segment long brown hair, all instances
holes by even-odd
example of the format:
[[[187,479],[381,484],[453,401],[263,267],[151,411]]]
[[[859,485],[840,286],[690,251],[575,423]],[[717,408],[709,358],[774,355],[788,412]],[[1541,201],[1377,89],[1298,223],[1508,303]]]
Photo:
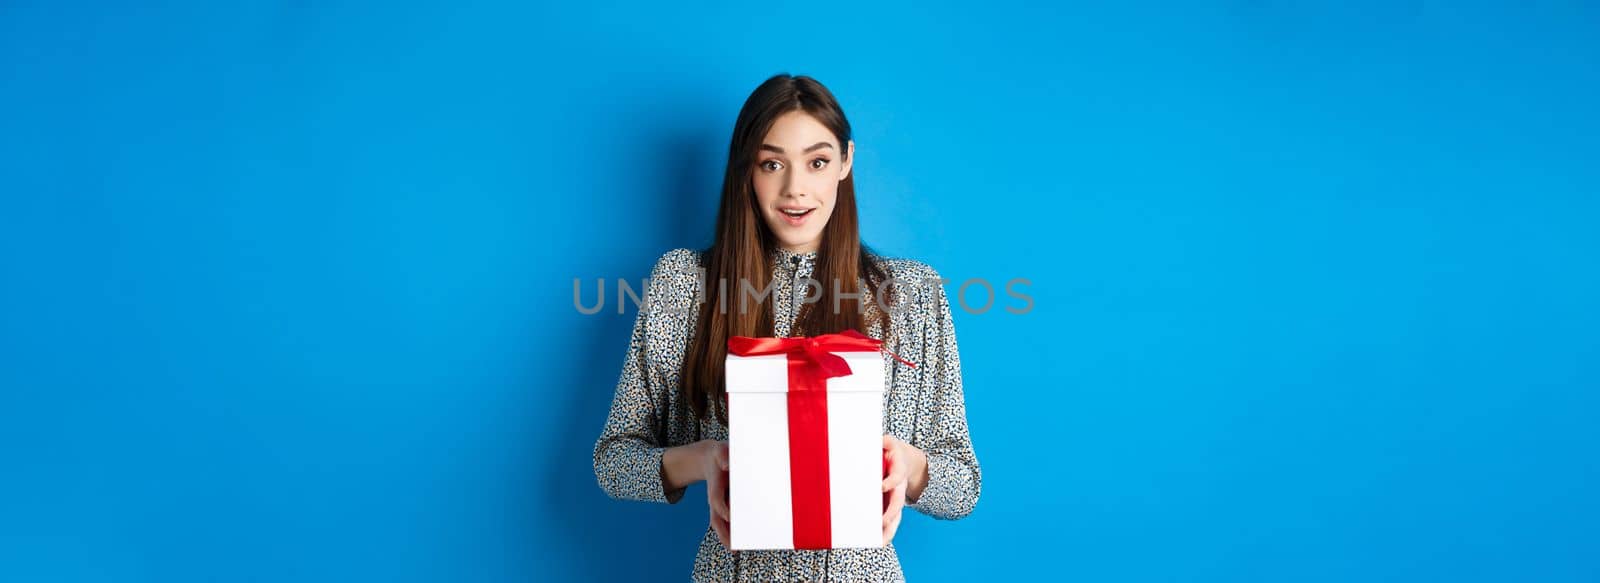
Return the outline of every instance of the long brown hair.
[[[733,336],[773,336],[772,310],[763,297],[750,309],[742,309],[741,281],[760,291],[770,284],[777,241],[760,214],[753,186],[753,174],[760,145],[777,118],[792,111],[804,111],[832,132],[843,151],[851,139],[851,128],[835,97],[821,84],[809,77],[780,74],[767,79],[748,96],[735,123],[721,195],[713,243],[701,256],[706,277],[701,281],[703,293],[696,329],[688,344],[680,384],[681,395],[699,420],[711,414],[726,423],[724,369],[728,339]],[[852,172],[839,182],[835,207],[823,230],[813,278],[822,285],[820,301],[803,306],[790,333],[795,336],[834,333],[850,328],[865,332],[868,317],[882,317],[878,310],[867,311],[858,298],[844,294],[860,294],[860,278],[877,290],[886,278],[860,239]],[[834,311],[834,281],[840,290],[839,309]]]

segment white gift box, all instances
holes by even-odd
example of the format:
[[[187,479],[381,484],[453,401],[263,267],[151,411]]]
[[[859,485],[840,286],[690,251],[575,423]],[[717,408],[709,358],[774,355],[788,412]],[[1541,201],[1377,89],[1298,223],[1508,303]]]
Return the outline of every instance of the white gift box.
[[[850,375],[826,379],[826,482],[816,476],[796,482],[792,478],[792,461],[804,467],[818,467],[821,443],[791,443],[791,429],[800,429],[801,437],[820,429],[819,419],[795,421],[807,428],[791,427],[789,357],[783,354],[756,356],[729,355],[726,362],[729,444],[730,543],[733,550],[816,548],[861,548],[882,546],[883,480],[882,434],[883,358],[880,352],[835,352],[849,365]],[[815,507],[825,483],[827,512],[795,512],[797,489],[802,508]],[[792,460],[791,446],[810,452],[808,459]],[[827,532],[826,545],[816,542],[818,532]],[[797,527],[803,532],[797,547]]]

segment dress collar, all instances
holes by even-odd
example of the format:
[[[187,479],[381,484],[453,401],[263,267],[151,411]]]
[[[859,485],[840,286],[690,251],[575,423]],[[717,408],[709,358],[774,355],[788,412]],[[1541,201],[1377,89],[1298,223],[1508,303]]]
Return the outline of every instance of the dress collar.
[[[796,272],[795,276],[802,277],[809,276],[814,270],[818,252],[795,252],[779,247],[772,253],[774,269],[783,273]]]

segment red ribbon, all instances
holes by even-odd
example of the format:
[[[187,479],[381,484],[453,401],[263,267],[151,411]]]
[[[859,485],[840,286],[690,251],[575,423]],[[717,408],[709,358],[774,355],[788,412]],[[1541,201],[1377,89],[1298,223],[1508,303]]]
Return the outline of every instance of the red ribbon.
[[[794,545],[796,549],[831,549],[831,528],[826,380],[851,374],[848,362],[834,352],[880,352],[883,342],[851,329],[839,333],[808,337],[777,338],[731,337],[728,342],[728,353],[740,356],[787,355],[788,371],[787,405]],[[915,366],[897,355],[889,354],[909,366]]]

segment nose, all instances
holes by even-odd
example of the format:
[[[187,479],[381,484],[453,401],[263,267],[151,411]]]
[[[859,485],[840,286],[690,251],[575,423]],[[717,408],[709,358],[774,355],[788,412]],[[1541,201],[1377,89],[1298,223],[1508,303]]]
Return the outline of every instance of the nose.
[[[802,185],[800,183],[800,172],[791,171],[786,173],[784,187],[784,195],[788,197],[797,198],[804,196]]]

